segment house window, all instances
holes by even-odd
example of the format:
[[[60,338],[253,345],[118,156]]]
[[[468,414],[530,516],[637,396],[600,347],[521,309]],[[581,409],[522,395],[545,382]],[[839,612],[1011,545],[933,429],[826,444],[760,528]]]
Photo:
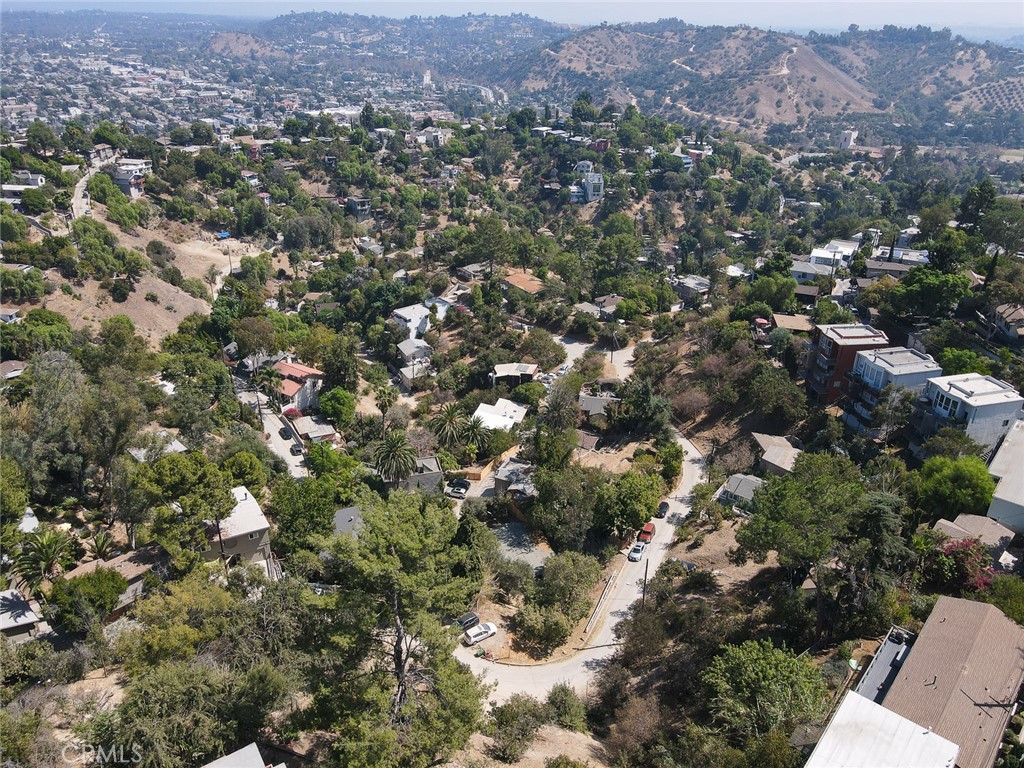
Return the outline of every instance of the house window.
[[[259,538],[259,534],[258,532],[254,532],[249,534],[248,535],[249,540],[254,540]]]
[[[1008,427],[1010,422],[1008,421],[1010,420],[1005,420],[1002,422],[1002,426],[1004,427]]]

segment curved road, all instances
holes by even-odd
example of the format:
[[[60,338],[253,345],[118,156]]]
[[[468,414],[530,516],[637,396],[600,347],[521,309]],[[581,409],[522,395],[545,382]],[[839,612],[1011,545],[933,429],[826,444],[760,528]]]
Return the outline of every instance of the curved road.
[[[576,637],[582,650],[565,660],[527,666],[513,666],[477,658],[473,655],[475,648],[458,647],[455,654],[486,682],[496,685],[489,699],[497,703],[504,702],[513,693],[524,693],[540,698],[544,698],[553,685],[560,682],[568,682],[581,694],[587,695],[591,678],[615,650],[614,625],[626,616],[629,606],[641,598],[645,567],[649,570],[648,577],[653,577],[665,558],[675,538],[675,524],[690,514],[688,500],[694,486],[702,480],[704,458],[690,442],[677,433],[676,440],[686,452],[681,478],[668,500],[670,509],[666,519],[657,521],[656,533],[644,559],[639,562],[629,562],[623,552],[615,559],[616,578],[606,597],[599,616],[587,637]],[[498,636],[481,645],[491,650],[499,660],[506,651],[507,637],[500,631]]]

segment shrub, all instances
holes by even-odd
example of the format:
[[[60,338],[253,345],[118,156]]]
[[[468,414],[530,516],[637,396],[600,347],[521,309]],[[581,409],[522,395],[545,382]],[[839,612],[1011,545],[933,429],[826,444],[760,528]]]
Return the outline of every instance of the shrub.
[[[505,703],[492,709],[492,732],[494,740],[491,749],[493,756],[504,762],[510,763],[518,761],[531,746],[539,728],[549,720],[549,712],[543,704],[531,696],[524,694],[513,694]]]
[[[157,294],[151,291],[146,293],[145,298],[147,302],[155,303],[159,303],[159,298]]]
[[[518,640],[535,656],[545,655],[564,643],[568,638],[572,629],[572,624],[562,611],[554,607],[545,608],[529,603],[519,611],[515,618]]]
[[[62,623],[71,631],[84,631],[94,620],[102,620],[117,607],[119,596],[128,588],[128,582],[121,574],[108,568],[97,568],[96,570],[79,577],[58,581],[53,587],[50,600],[58,609]]]
[[[563,682],[555,685],[549,693],[546,702],[554,722],[565,729],[582,732],[587,731],[586,716],[586,705],[570,685]]]

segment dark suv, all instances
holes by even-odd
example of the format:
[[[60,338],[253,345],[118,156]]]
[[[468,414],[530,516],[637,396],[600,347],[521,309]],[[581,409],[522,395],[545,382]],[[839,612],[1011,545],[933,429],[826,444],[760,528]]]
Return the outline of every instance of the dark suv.
[[[477,613],[470,611],[457,618],[456,622],[463,630],[467,630],[479,624],[480,620]]]

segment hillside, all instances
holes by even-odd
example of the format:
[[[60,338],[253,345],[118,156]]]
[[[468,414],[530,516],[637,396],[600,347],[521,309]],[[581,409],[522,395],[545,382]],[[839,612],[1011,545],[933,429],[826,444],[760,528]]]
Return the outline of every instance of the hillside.
[[[801,114],[816,111],[829,115],[872,110],[873,94],[840,69],[822,59],[799,37],[746,28],[699,28],[677,23],[594,28],[555,44],[528,60],[510,64],[500,76],[503,87],[557,102],[570,101],[579,90],[586,89],[621,103],[633,103],[642,108],[681,118],[696,113],[733,121],[745,120],[752,123],[795,122]]]
[[[848,121],[853,114],[870,126],[889,113],[904,125],[925,126],[932,130],[965,111],[1008,112],[1011,124],[1019,121],[1020,85],[1021,52],[990,43],[975,44],[944,31],[887,27],[882,30],[802,37],[744,27],[697,27],[674,21],[590,28],[540,49],[535,55],[492,63],[484,71],[509,92],[530,100],[564,103],[586,88],[598,99],[633,104],[671,118],[686,119],[696,115],[763,131],[774,125]]]

